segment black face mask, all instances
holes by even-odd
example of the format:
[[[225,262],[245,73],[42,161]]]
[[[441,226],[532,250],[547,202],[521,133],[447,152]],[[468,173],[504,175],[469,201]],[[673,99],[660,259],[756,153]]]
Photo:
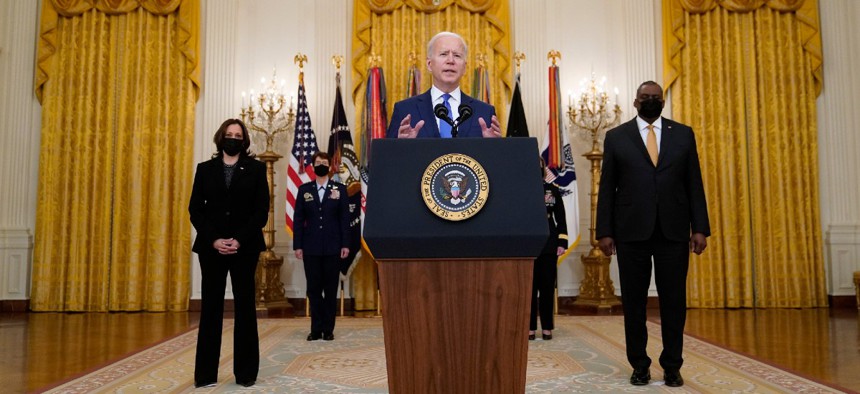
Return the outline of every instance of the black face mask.
[[[663,107],[663,101],[659,99],[647,99],[639,102],[639,106],[638,111],[639,116],[644,119],[653,119],[659,117],[662,111]]]
[[[329,173],[329,166],[322,164],[318,165],[316,165],[312,168],[314,168],[314,173],[319,177],[327,176]]]
[[[234,156],[241,152],[243,147],[243,140],[230,138],[226,138],[222,140],[222,149],[224,153],[230,156]]]

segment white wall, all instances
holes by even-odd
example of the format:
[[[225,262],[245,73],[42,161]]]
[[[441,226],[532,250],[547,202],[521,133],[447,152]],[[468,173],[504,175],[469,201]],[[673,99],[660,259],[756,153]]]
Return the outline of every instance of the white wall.
[[[261,77],[269,78],[276,65],[279,77],[287,80],[286,94],[296,94],[298,68],[292,61],[297,51],[306,54],[305,79],[311,117],[320,147],[326,148],[334,96],[334,68],[329,60],[335,53],[346,57],[342,83],[350,125],[354,130],[354,107],[349,96],[352,16],[352,0],[219,0],[202,2],[202,41],[203,88],[199,102],[195,143],[195,162],[206,160],[213,150],[211,136],[224,119],[239,116],[240,92],[259,88]],[[512,49],[524,52],[527,57],[522,69],[523,96],[531,134],[541,139],[547,119],[547,53],[551,48],[562,52],[560,81],[562,92],[578,90],[580,80],[594,74],[607,77],[607,86],[620,88],[619,99],[625,120],[633,116],[632,102],[635,88],[640,82],[651,79],[661,82],[660,0],[511,0]],[[852,65],[860,62],[860,31],[852,21],[860,19],[860,4],[852,0],[830,0],[820,3],[825,61],[825,89],[818,101],[822,227],[831,295],[853,295],[852,272],[860,268],[860,162],[854,154],[860,150],[860,139],[854,131],[860,115],[849,107],[860,88],[860,78],[852,73]],[[0,175],[0,300],[28,299],[38,169],[40,108],[32,92],[33,66],[39,10],[39,2],[0,0],[0,114],[0,154],[4,159]],[[560,296],[577,296],[582,273],[579,255],[588,249],[590,163],[581,156],[589,146],[580,139],[572,139],[579,182],[582,242],[561,265],[558,279]],[[288,298],[304,298],[304,275],[300,263],[292,257],[291,244],[282,226],[286,160],[276,163],[276,252],[286,258],[282,274]],[[199,299],[199,270],[194,256],[192,296]],[[618,289],[617,268],[613,261],[612,277]],[[289,148],[283,143],[275,149],[284,156]]]
[[[40,2],[32,1],[0,0],[0,93],[0,155],[3,159],[0,165],[0,300],[23,300],[29,298],[30,272],[35,222],[36,195],[40,133],[40,108],[33,92],[35,48]]]
[[[860,271],[860,181],[860,135],[856,132],[860,121],[860,114],[855,107],[860,84],[860,76],[856,72],[856,66],[860,60],[860,27],[857,23],[860,18],[860,3],[855,0],[828,0],[819,2],[824,58],[824,89],[817,101],[819,134],[818,147],[819,156],[821,221],[825,240],[825,253],[829,295],[854,295],[853,272]]]

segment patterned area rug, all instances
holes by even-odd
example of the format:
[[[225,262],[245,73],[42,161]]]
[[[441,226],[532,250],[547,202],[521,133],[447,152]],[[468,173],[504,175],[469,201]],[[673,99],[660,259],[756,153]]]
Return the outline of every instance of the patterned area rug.
[[[308,319],[264,319],[259,321],[261,344],[261,365],[257,385],[250,388],[238,387],[232,375],[232,322],[226,321],[218,386],[193,390],[193,372],[196,329],[52,389],[49,393],[74,393],[97,392],[135,393],[196,392],[202,393],[253,392],[278,393],[387,393],[385,358],[381,319],[338,318],[334,341],[305,341],[310,323]],[[557,316],[553,341],[530,341],[526,393],[641,393],[645,392],[734,393],[839,393],[834,389],[688,336],[685,341],[684,387],[670,388],[662,384],[662,372],[656,362],[651,369],[653,379],[650,385],[637,387],[629,385],[628,380],[631,370],[626,361],[622,317]],[[655,361],[661,350],[660,325],[649,322],[649,353]]]

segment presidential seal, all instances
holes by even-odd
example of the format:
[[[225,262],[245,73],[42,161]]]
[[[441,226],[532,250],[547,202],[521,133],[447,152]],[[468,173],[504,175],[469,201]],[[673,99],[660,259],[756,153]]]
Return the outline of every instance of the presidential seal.
[[[477,161],[470,157],[462,154],[446,154],[435,159],[426,169],[421,180],[421,189],[424,201],[429,209],[436,215],[444,219],[452,221],[458,221],[470,218],[479,212],[486,203],[489,190],[488,176],[483,167]]]

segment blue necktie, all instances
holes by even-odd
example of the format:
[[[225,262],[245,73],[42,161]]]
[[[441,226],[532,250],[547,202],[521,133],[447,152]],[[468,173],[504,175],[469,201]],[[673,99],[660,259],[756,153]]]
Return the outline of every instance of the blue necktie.
[[[452,138],[451,132],[452,128],[450,124],[440,118],[439,122],[440,134],[441,138]],[[451,107],[448,100],[452,96],[447,93],[442,95],[444,105],[448,109],[449,118],[452,114]]]

